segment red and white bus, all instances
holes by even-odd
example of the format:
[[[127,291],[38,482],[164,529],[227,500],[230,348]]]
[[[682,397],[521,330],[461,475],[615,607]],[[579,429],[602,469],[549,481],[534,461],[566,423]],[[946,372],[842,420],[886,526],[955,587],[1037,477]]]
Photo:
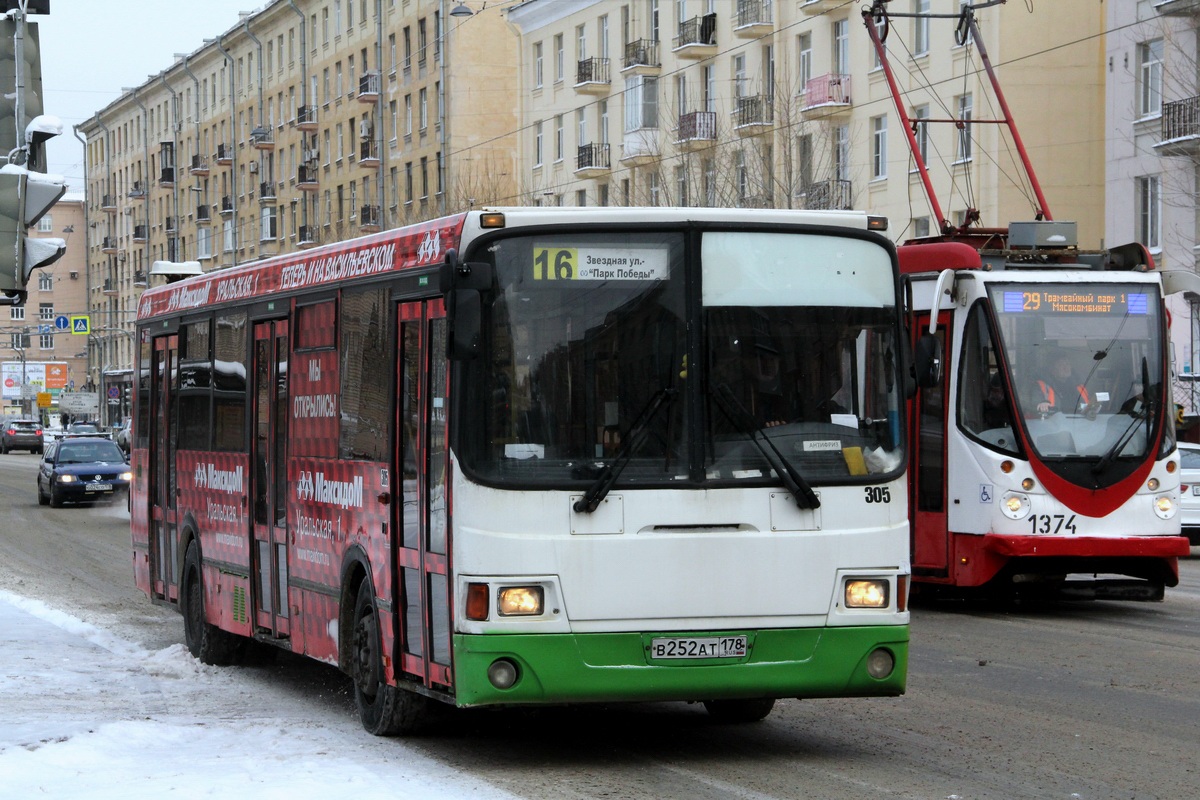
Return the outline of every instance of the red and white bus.
[[[252,640],[335,664],[352,677],[363,725],[378,734],[411,731],[435,700],[459,707],[652,700],[703,701],[715,717],[746,721],[765,717],[777,697],[896,696],[906,689],[909,571],[899,280],[895,249],[864,213],[684,209],[508,208],[468,213],[211,273],[148,290],[140,298],[131,516],[136,582],[153,600],[181,610],[188,649],[207,663],[233,663]]]
[[[980,247],[967,236],[937,237],[899,247],[914,344],[925,374],[911,406],[910,447],[913,578],[922,588],[976,590],[1011,596],[1162,600],[1165,587],[1178,584],[1178,557],[1189,554],[1188,540],[1180,535],[1180,475],[1175,441],[1164,293],[1171,293],[1180,276],[1157,271],[1140,245],[1084,255],[1074,248],[1074,223],[1017,222],[1003,235],[984,235],[992,244]]]

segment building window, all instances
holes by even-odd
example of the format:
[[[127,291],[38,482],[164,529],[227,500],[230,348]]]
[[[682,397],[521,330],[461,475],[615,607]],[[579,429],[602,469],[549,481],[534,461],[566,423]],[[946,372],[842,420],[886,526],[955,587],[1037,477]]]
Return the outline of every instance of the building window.
[[[956,101],[958,120],[962,123],[962,127],[958,129],[958,133],[955,162],[965,162],[972,159],[972,138],[970,122],[972,118],[973,108],[972,94],[966,94],[958,97]]]
[[[533,163],[535,167],[541,166],[543,162],[543,125],[541,121],[537,121],[534,126],[534,142]]]
[[[39,337],[39,348],[42,350],[54,350],[54,334],[41,334]]]
[[[833,72],[840,75],[849,74],[849,26],[847,18],[833,22]]]
[[[51,291],[54,287],[54,278],[53,273],[47,271],[43,269],[44,270],[39,270],[39,285],[38,287],[40,291]]]
[[[797,36],[798,48],[799,77],[798,88],[801,93],[805,92],[808,83],[812,78],[812,33],[804,33]]]
[[[53,322],[55,316],[53,303],[43,303],[39,305],[39,320],[42,322]]]
[[[929,48],[929,36],[930,26],[928,17],[918,16],[914,18],[913,49],[913,55],[922,55],[927,53]],[[930,0],[914,0],[914,12],[919,15],[930,13]]]
[[[930,219],[928,216],[918,217],[913,219],[913,233],[914,237],[927,237],[930,233]]]
[[[657,79],[649,76],[631,76],[626,78],[625,87],[625,131],[630,132],[646,128],[657,128]]]
[[[1138,179],[1138,239],[1143,245],[1152,250],[1157,250],[1161,248],[1161,203],[1160,184],[1158,176],[1145,176]]]
[[[872,118],[872,179],[882,179],[887,177],[887,118],[885,114]]]
[[[542,43],[538,42],[533,45],[533,87],[537,89],[542,87],[544,79],[543,66],[543,50]]]
[[[918,153],[922,162],[928,164],[929,123],[917,122],[913,128]],[[930,119],[930,108],[928,104],[914,107],[912,118],[917,121]],[[917,171],[915,165],[913,171]]]
[[[563,160],[564,136],[564,120],[562,114],[555,116],[555,147],[554,160],[557,162]]]
[[[1139,90],[1140,113],[1143,117],[1162,114],[1163,40],[1157,39],[1138,45],[1138,54],[1140,75]]]
[[[196,241],[197,245],[197,257],[201,259],[212,258],[212,239],[210,227],[198,227]]]
[[[561,33],[554,36],[553,40],[555,61],[554,66],[554,78],[555,82],[562,81],[564,77],[565,65],[564,39]]]
[[[38,222],[37,227],[37,231],[41,233],[48,233],[53,232],[53,226],[52,215],[48,213],[43,216]]]
[[[850,141],[848,125],[839,125],[834,132],[834,176],[836,180],[848,181],[850,172]]]

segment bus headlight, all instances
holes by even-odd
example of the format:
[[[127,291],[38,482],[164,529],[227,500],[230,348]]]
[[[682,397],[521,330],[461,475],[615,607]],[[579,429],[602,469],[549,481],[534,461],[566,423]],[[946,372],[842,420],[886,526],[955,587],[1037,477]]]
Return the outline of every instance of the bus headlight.
[[[497,609],[500,616],[534,616],[543,614],[544,602],[544,594],[542,586],[516,586],[500,588],[497,600]]]
[[[1026,495],[1012,492],[1008,492],[1001,500],[1000,507],[1005,516],[1011,519],[1018,520],[1022,519],[1028,516],[1031,506],[1029,499]]]
[[[1159,518],[1166,520],[1174,517],[1177,510],[1177,504],[1170,494],[1162,494],[1155,497],[1153,501],[1154,511]]]
[[[889,603],[889,584],[887,580],[879,579],[848,579],[845,585],[845,607],[850,608],[886,608]]]

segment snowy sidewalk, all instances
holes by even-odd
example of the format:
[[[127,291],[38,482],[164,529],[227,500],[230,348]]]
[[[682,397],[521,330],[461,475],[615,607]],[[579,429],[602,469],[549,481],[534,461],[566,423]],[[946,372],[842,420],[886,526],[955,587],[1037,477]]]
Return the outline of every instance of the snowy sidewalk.
[[[201,666],[180,644],[152,653],[116,635],[35,601],[0,591],[0,796],[129,800],[134,798],[247,796],[293,800],[342,796],[447,800],[512,797],[496,787],[460,774],[398,740],[371,737],[351,717],[284,691],[277,693],[240,670]]]

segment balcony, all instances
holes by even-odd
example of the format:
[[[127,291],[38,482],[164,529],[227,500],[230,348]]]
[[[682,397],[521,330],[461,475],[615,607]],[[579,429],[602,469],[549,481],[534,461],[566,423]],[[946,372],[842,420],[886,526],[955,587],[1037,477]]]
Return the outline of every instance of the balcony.
[[[735,106],[733,112],[733,123],[735,131],[739,136],[750,136],[757,135],[773,128],[773,97],[768,95],[754,95],[735,98]]]
[[[739,198],[737,205],[741,208],[766,209],[774,207],[774,200],[770,195],[762,194],[760,195],[749,195]]]
[[[299,226],[297,246],[301,248],[308,248],[316,246],[318,242],[315,230],[313,226]]]
[[[103,284],[102,290],[104,295],[109,296],[116,296],[118,293],[116,282],[113,278],[105,278]]]
[[[128,198],[135,199],[145,198],[147,194],[145,184],[141,181],[134,181],[130,190],[128,193]]]
[[[101,210],[111,214],[115,214],[117,210],[117,205],[115,195],[107,194],[102,196],[101,205]]]
[[[211,210],[209,205],[205,204],[199,204],[196,209],[196,218],[198,222],[208,222],[211,218]]]
[[[170,188],[175,186],[175,167],[162,167],[160,174],[160,185],[165,188]]]
[[[219,212],[223,216],[231,215],[234,210],[233,199],[232,195],[221,196]]]
[[[702,59],[716,55],[717,51],[716,30],[717,14],[711,13],[679,23],[678,34],[675,39],[673,51],[679,58]]]
[[[801,115],[806,119],[812,119],[841,116],[849,113],[851,109],[850,78],[848,74],[829,73],[809,80],[806,85],[804,94],[801,100]]]
[[[596,178],[607,174],[611,171],[610,148],[609,143],[590,143],[578,147],[577,164],[575,175],[580,178]]]
[[[164,231],[169,234],[177,232],[177,224],[175,216],[166,216],[164,223]]]
[[[207,176],[210,172],[208,159],[199,155],[193,155],[191,161],[189,168],[189,173],[194,176]]]
[[[148,241],[148,225],[144,224],[135,224],[133,230],[133,239],[134,243],[143,244]]]
[[[360,142],[359,153],[359,162],[361,167],[378,169],[381,165],[380,150],[380,144],[377,140],[369,139]]]
[[[575,91],[584,94],[605,95],[610,91],[611,83],[608,58],[594,57],[577,61],[577,79],[574,87]]]
[[[1162,16],[1195,16],[1200,15],[1200,0],[1159,0],[1153,4],[1154,9]]]
[[[374,104],[379,100],[381,89],[381,76],[379,72],[371,71],[361,75],[359,79],[358,100],[364,103]]]
[[[147,287],[147,273],[139,270],[134,272],[133,277],[133,286],[136,288],[143,288]]]
[[[853,208],[852,201],[852,186],[849,180],[835,180],[814,181],[798,196],[804,200],[804,208],[811,210],[849,210]]]
[[[295,121],[296,127],[302,131],[315,131],[318,127],[316,108],[312,106],[300,106],[297,110],[297,115]]]
[[[251,146],[256,149],[264,151],[269,151],[274,149],[275,145],[272,132],[269,127],[256,127],[251,131],[250,138]]]
[[[676,145],[687,151],[695,150],[710,146],[717,141],[716,120],[716,112],[706,111],[698,111],[682,114],[678,121]]]
[[[660,158],[661,150],[659,142],[659,132],[657,128],[644,128],[624,133],[621,162],[625,166],[638,166],[652,163]]]
[[[319,188],[319,183],[317,175],[317,168],[306,165],[300,165],[297,170],[297,187],[300,191],[311,192],[316,192]]]
[[[738,0],[734,28],[734,34],[739,37],[746,38],[758,38],[772,33],[774,29],[772,5],[770,0]]]
[[[233,146],[223,143],[217,145],[216,162],[219,166],[227,166],[233,164]]]
[[[265,181],[260,183],[259,188],[259,199],[261,204],[271,204],[275,203],[277,199],[275,185],[273,181]]]
[[[183,256],[182,248],[180,246],[180,240],[176,237],[172,237],[167,240],[167,248],[166,250],[167,256],[166,260],[173,261],[181,261],[186,260]]]
[[[658,75],[661,70],[661,62],[659,54],[659,44],[657,40],[642,39],[630,42],[625,45],[624,55],[622,66],[622,73],[648,75]]]
[[[104,236],[101,243],[101,252],[105,254],[112,255],[116,254],[118,251],[117,241],[115,237],[108,236]]]
[[[846,6],[844,0],[802,0],[800,7],[801,12],[808,15],[819,15]]]
[[[1161,127],[1161,140],[1153,146],[1155,150],[1161,156],[1194,156],[1200,153],[1200,97],[1190,97],[1183,100],[1164,102],[1162,108]]]
[[[382,220],[381,207],[377,205],[365,205],[361,207],[359,221],[359,226],[362,231],[367,233],[378,232],[381,228]]]

